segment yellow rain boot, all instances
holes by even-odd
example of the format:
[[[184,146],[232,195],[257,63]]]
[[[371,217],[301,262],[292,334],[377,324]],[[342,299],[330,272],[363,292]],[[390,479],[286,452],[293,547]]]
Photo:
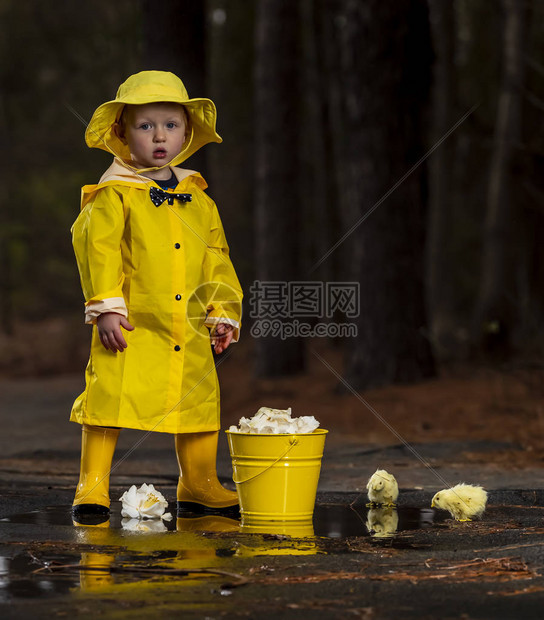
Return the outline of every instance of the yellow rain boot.
[[[92,426],[84,424],[82,430],[81,466],[79,483],[77,488],[72,510],[74,516],[91,515],[109,515],[110,500],[109,495],[109,479],[112,460],[120,430],[116,428]]]
[[[177,488],[178,511],[206,512],[238,511],[238,497],[236,492],[225,489],[220,483],[217,477],[216,464],[218,437],[219,431],[179,434],[175,436],[176,453],[180,470],[180,475]]]

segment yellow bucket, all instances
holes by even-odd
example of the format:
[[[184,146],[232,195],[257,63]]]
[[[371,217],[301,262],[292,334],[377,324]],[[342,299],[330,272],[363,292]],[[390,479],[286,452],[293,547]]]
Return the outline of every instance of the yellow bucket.
[[[313,514],[324,446],[327,430],[317,429],[311,433],[303,434],[285,434],[271,435],[242,433],[226,431],[228,439],[233,468],[233,479],[236,484],[240,505],[240,510],[244,524],[275,521],[311,521]]]

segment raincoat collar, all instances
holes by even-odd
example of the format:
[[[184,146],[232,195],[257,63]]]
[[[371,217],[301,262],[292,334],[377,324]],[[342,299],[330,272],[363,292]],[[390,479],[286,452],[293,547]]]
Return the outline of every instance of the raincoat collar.
[[[94,191],[102,186],[115,184],[138,185],[145,189],[154,184],[153,179],[148,178],[136,173],[133,169],[126,166],[127,165],[116,157],[111,165],[104,173],[96,185],[86,186],[82,189],[89,191]],[[207,184],[203,177],[197,171],[175,167],[170,165],[170,167],[177,179],[178,184],[187,178],[192,177],[197,186],[203,189],[207,189]]]

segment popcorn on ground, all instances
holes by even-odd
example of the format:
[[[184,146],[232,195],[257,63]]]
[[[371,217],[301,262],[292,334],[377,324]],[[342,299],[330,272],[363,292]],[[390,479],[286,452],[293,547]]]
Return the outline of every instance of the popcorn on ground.
[[[292,434],[311,433],[319,427],[319,422],[312,416],[301,416],[297,418],[291,418],[291,408],[284,410],[274,409],[266,407],[261,407],[255,415],[250,419],[243,417],[240,420],[238,427],[232,425],[228,430],[232,432],[262,434]]]

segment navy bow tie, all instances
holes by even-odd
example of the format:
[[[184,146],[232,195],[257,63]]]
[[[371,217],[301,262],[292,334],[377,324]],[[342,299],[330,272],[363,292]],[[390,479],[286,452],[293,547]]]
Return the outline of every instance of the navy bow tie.
[[[171,193],[167,192],[155,187],[150,187],[150,196],[151,200],[156,207],[159,207],[166,199],[169,205],[174,205],[174,198],[182,202],[192,202],[192,194],[185,194]]]

